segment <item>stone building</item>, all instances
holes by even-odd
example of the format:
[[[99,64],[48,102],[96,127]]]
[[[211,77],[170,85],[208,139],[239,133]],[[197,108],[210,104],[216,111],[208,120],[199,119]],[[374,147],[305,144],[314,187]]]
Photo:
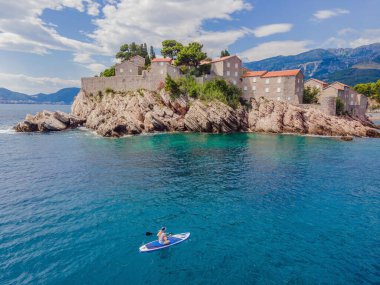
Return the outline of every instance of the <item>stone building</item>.
[[[196,78],[198,83],[203,83],[218,77],[222,78],[234,85],[241,87],[241,77],[243,73],[244,68],[242,66],[242,62],[240,58],[235,55],[228,56],[219,58],[209,61],[210,60],[205,60],[201,62],[201,66],[202,65],[210,64],[210,73]]]
[[[115,76],[119,76],[142,75],[142,72],[144,68],[145,64],[145,59],[138,55],[120,63],[115,66]]]
[[[311,78],[305,82],[304,86],[305,88],[307,87],[319,89],[321,91],[327,87],[328,87],[329,84],[325,82],[314,78]]]
[[[343,83],[339,82],[335,82],[329,85],[329,84],[320,80],[312,78],[305,82],[305,87],[315,87],[320,90],[319,95],[320,104],[323,98],[330,97],[339,98],[343,102],[344,106],[344,111],[352,115],[364,115],[367,110],[368,102],[367,97],[359,93],[354,90],[349,86]]]
[[[271,71],[272,72],[264,71],[249,71],[242,75],[242,86],[243,98],[247,100],[251,98],[257,98],[262,97],[279,101],[285,101],[294,104],[301,104],[303,99],[304,80],[304,76],[300,68],[295,70]]]

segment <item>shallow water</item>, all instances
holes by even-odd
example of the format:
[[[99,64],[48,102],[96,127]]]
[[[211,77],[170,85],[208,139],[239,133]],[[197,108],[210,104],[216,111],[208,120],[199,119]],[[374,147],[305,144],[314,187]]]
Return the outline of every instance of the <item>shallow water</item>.
[[[104,139],[84,130],[45,134],[18,134],[8,130],[28,112],[33,113],[44,108],[68,110],[68,106],[0,105],[0,218],[0,284],[149,284],[156,282],[174,284],[316,284],[372,284],[380,282],[380,161],[380,139],[356,139],[352,142],[343,142],[333,139],[294,136],[250,134],[216,135],[194,134],[166,134],[139,136],[120,139]],[[172,233],[191,231],[191,238],[182,244],[158,252],[140,254],[137,247],[153,239],[145,236],[145,231],[154,231],[163,225]]]

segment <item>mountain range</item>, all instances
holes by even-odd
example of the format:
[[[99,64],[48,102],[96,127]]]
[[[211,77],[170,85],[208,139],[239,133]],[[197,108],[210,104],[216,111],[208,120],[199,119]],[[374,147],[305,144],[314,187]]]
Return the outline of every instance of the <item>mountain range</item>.
[[[78,93],[80,89],[75,87],[70,88],[64,88],[54,93],[49,94],[41,93],[33,95],[28,95],[23,93],[15,92],[5,88],[0,88],[0,103],[15,103],[38,104],[43,104],[41,103],[50,104],[72,104],[74,98]]]
[[[320,49],[316,49],[296,55],[288,56],[279,56],[253,62],[246,63],[245,67],[254,70],[269,70],[267,71],[277,70],[296,69],[300,68],[304,73],[306,79],[313,77],[331,83],[335,81],[339,81],[352,86],[360,83],[364,83],[376,81],[380,78],[380,43],[377,43],[356,48]]]

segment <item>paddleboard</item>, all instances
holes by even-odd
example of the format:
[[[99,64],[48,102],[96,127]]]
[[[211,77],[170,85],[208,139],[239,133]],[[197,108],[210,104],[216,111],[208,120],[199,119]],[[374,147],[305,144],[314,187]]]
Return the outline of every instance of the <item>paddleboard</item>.
[[[177,234],[169,236],[168,235],[168,240],[171,242],[167,244],[161,244],[156,240],[141,246],[139,249],[140,252],[149,252],[158,250],[172,246],[182,242],[189,238],[190,234],[189,232],[185,233]]]

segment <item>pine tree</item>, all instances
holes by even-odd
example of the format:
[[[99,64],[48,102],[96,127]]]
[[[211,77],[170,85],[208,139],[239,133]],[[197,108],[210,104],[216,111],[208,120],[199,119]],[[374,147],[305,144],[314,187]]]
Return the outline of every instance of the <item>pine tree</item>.
[[[153,46],[150,46],[150,58],[151,60],[155,58],[156,58],[156,56]]]

